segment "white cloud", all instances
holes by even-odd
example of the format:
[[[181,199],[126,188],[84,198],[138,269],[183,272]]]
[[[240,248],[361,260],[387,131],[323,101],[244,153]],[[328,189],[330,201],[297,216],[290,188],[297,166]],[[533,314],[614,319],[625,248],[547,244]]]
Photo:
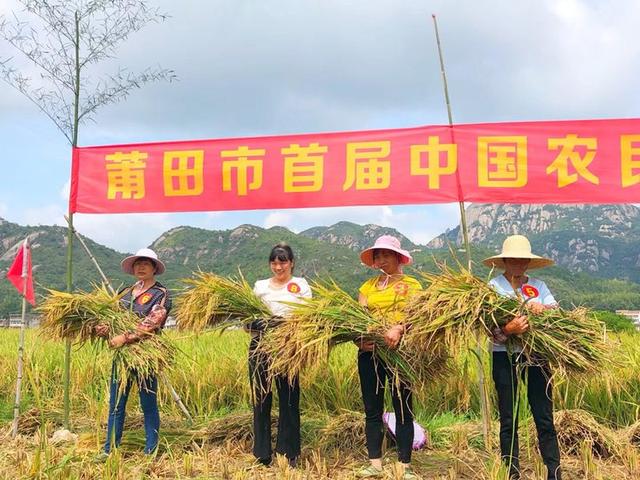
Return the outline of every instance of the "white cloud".
[[[584,4],[576,0],[554,0],[548,3],[549,7],[549,10],[570,25],[577,25],[584,22],[587,18],[587,10]]]
[[[70,180],[67,180],[64,184],[60,191],[60,197],[64,200],[68,201],[70,194]]]
[[[92,239],[97,242],[108,246],[122,252],[133,252],[149,245],[164,232],[176,225],[170,214],[146,214],[129,214],[97,215],[75,214],[74,219],[74,225],[78,232]]]
[[[427,6],[422,0],[371,0],[365,9],[356,2],[305,2],[283,0],[275,10],[263,2],[195,1],[156,0],[171,16],[167,22],[150,25],[121,45],[116,58],[98,68],[97,72],[112,71],[120,65],[136,70],[158,63],[177,72],[180,82],[154,84],[132,93],[125,103],[105,107],[96,117],[97,123],[84,125],[80,137],[82,145],[172,139],[236,137],[245,135],[391,127],[444,122],[446,118],[430,12],[437,12],[456,122],[638,116],[637,79],[640,75],[638,31],[640,2],[627,0],[614,3],[589,0],[545,0],[541,2],[470,1],[436,0]],[[132,251],[153,241],[164,230],[182,224],[222,230],[244,223],[268,226],[281,225],[295,231],[345,220],[360,224],[375,223],[395,228],[417,243],[423,243],[458,223],[458,206],[454,205],[350,207],[266,211],[141,215],[78,215],[75,222],[81,232],[119,250]],[[0,96],[0,143],[6,152],[0,162],[24,158],[24,172],[15,173],[7,184],[29,187],[3,191],[0,215],[18,217],[19,223],[65,224],[69,149],[45,117],[27,100],[7,87]],[[0,13],[23,10],[15,0],[0,0]],[[0,41],[0,59],[15,54]],[[17,55],[18,68],[36,71]],[[38,132],[34,137],[18,135],[21,131]],[[29,210],[15,211],[16,205],[30,205]]]
[[[266,228],[270,228],[274,226],[281,226],[286,227],[291,229],[293,219],[293,215],[289,213],[279,212],[273,212],[266,215],[263,226]]]
[[[446,229],[455,227],[459,222],[459,210],[457,204],[446,204],[444,205],[407,206],[376,206],[354,207],[313,208],[282,210],[274,211],[267,214],[264,221],[264,226],[268,228],[275,225],[284,226],[296,232],[316,226],[329,226],[344,220],[361,225],[370,224],[375,224],[396,229],[415,243],[425,244]]]
[[[20,218],[20,223],[28,225],[55,225],[66,226],[67,224],[63,216],[68,212],[62,205],[57,203],[55,204],[48,204],[38,207],[25,209]]]

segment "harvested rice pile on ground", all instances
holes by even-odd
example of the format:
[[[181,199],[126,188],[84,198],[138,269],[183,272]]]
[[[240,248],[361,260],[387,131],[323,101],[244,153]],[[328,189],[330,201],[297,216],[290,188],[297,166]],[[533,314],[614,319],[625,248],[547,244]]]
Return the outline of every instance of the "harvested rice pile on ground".
[[[365,426],[364,415],[361,413],[347,411],[331,418],[324,427],[320,430],[319,437],[319,446],[325,451],[350,449],[354,451],[365,451]]]
[[[233,324],[245,324],[255,320],[262,320],[269,319],[272,315],[267,306],[254,293],[252,288],[240,273],[238,278],[228,278],[205,272],[196,272],[193,278],[182,280],[188,288],[176,297],[174,312],[176,316],[177,324],[180,329],[200,331],[208,327],[224,327]]]
[[[43,419],[43,415],[39,409],[34,407],[20,414],[18,424],[18,433],[25,435],[31,435],[40,429]]]
[[[558,436],[558,441],[563,454],[579,456],[585,441],[590,442],[592,451],[595,456],[602,459],[608,459],[614,457],[620,458],[622,454],[623,448],[615,433],[607,427],[601,424],[589,413],[583,410],[577,409],[573,410],[563,410],[557,411],[554,415],[554,421]]]
[[[41,316],[40,330],[43,336],[59,340],[69,339],[81,345],[88,342],[106,346],[109,339],[126,332],[137,331],[137,325],[140,320],[138,316],[120,305],[119,296],[111,294],[104,285],[89,292],[76,292],[72,293],[49,290],[48,295],[37,310]],[[143,340],[112,350],[116,371],[116,378],[126,379],[131,371],[136,371],[140,377],[156,374],[171,367],[177,353],[175,345],[163,335],[147,334]],[[99,323],[109,326],[109,338],[100,337],[95,332],[95,328]]]
[[[206,444],[223,444],[229,442],[247,443],[253,441],[253,416],[251,412],[230,414],[210,422],[206,429],[204,437]],[[271,419],[271,427],[272,431],[276,431],[278,418],[277,414],[273,413]]]
[[[365,446],[364,417],[361,413],[346,411],[328,419],[324,418],[304,416],[301,420],[301,433],[303,442],[311,447],[320,448],[325,451],[335,450],[363,450]],[[203,437],[204,443],[212,445],[221,445],[229,442],[247,444],[253,442],[253,418],[251,412],[242,412],[227,415],[211,421],[207,426],[205,430],[197,435]],[[278,415],[274,412],[271,418],[271,426],[272,432],[277,431]]]
[[[636,447],[640,447],[640,420],[623,431],[622,435],[623,439],[628,442],[632,445]]]
[[[429,286],[411,298],[405,311],[407,320],[412,326],[412,331],[428,345],[437,345],[443,342],[454,352],[463,347],[478,334],[490,335],[494,328],[503,326],[516,315],[525,314],[529,316],[530,329],[522,335],[510,337],[506,347],[521,347],[528,361],[534,365],[542,360],[550,365],[556,373],[596,373],[602,363],[610,358],[610,347],[604,340],[604,325],[585,308],[567,310],[560,308],[548,309],[539,314],[531,314],[523,299],[500,296],[484,281],[462,268],[456,270],[441,264],[437,274],[419,273]]]

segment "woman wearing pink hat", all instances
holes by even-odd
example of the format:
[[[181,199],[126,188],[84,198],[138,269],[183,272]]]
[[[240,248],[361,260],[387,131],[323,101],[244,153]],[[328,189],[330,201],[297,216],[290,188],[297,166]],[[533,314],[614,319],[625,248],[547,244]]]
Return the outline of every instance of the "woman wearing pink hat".
[[[383,235],[377,239],[373,246],[362,251],[360,255],[362,263],[381,272],[363,284],[359,290],[359,302],[376,315],[384,316],[388,323],[394,325],[384,333],[384,340],[390,349],[397,347],[405,331],[402,310],[409,296],[422,288],[418,281],[402,272],[402,266],[412,263],[412,258],[408,251],[402,249],[399,240],[393,236]],[[370,463],[355,473],[358,478],[371,478],[383,476],[382,459],[382,444],[384,436],[383,413],[385,384],[389,374],[385,364],[375,354],[375,346],[373,342],[360,342],[358,357],[358,369],[366,417],[365,429],[367,449]],[[410,468],[411,455],[414,433],[412,407],[412,393],[409,385],[403,385],[398,388],[390,380],[393,405],[396,417],[396,438],[398,459],[403,468],[402,480],[413,480],[419,478]]]
[[[111,348],[119,348],[127,344],[145,340],[145,336],[158,333],[163,327],[171,306],[168,290],[155,280],[155,276],[164,273],[165,266],[152,249],[142,248],[134,255],[126,257],[121,263],[122,270],[136,278],[136,283],[120,292],[120,302],[125,308],[130,309],[139,316],[141,320],[135,331],[125,333],[111,338],[110,343]],[[109,412],[107,428],[107,436],[104,446],[104,452],[97,457],[97,461],[105,461],[113,446],[119,446],[123,431],[126,405],[133,382],[132,376],[121,392],[119,379],[115,377],[115,369],[112,369],[110,389]],[[149,455],[154,452],[158,445],[160,421],[157,399],[158,382],[156,375],[137,379],[141,407],[143,411],[146,442],[144,452]],[[98,334],[105,337],[109,336],[108,325],[99,325],[96,329]]]

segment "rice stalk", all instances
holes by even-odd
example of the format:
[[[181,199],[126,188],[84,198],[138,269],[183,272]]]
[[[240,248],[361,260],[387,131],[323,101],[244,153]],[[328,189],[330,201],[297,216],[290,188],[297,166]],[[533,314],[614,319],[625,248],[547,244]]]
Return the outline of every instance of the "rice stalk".
[[[435,348],[428,351],[418,350],[412,339],[412,330],[408,333],[397,349],[389,349],[384,342],[383,334],[391,326],[384,313],[373,314],[332,281],[314,282],[311,286],[314,296],[299,303],[291,304],[290,314],[283,323],[268,331],[261,342],[261,347],[271,358],[271,374],[285,375],[291,382],[304,371],[317,372],[326,368],[329,354],[333,347],[340,343],[374,341],[376,357],[383,361],[392,374],[394,385],[406,384],[411,385],[421,384],[443,371],[444,360],[443,351]]]
[[[365,422],[363,414],[359,412],[344,411],[334,416],[330,417],[325,426],[319,430],[319,445],[323,451],[328,452],[332,450],[342,450],[349,448],[354,451],[365,451]]]
[[[150,334],[140,341],[125,345],[119,348],[113,349],[113,359],[116,379],[121,379],[126,381],[131,375],[135,374],[139,382],[144,378],[157,375],[158,373],[168,371],[174,365],[178,350],[174,343],[165,336],[154,334]]]
[[[612,430],[598,422],[589,412],[578,409],[572,410],[562,410],[555,412],[554,419],[559,445],[563,454],[576,456],[580,455],[581,445],[587,440],[594,456],[601,459],[616,458],[621,458],[623,451],[623,445]]]
[[[622,431],[621,436],[623,440],[629,443],[635,447],[640,447],[640,421],[636,421],[630,426]]]
[[[148,376],[155,375],[170,368],[174,362],[178,350],[173,342],[161,335],[149,334],[136,329],[140,319],[134,312],[121,306],[119,295],[114,295],[107,290],[106,286],[102,285],[89,292],[63,292],[50,290],[46,298],[38,308],[41,318],[40,328],[42,336],[60,340],[70,339],[81,346],[88,342],[94,344],[99,348],[107,346],[110,339],[127,332],[135,331],[142,336],[141,340],[112,350],[115,373],[115,378],[125,383],[131,376],[141,379]],[[109,326],[109,338],[104,338],[96,334],[95,327],[100,324]]]
[[[247,443],[253,441],[254,436],[253,427],[253,416],[252,412],[240,412],[236,413],[232,413],[211,421],[207,426],[204,435],[204,443],[213,445],[231,442]],[[274,412],[271,416],[271,430],[275,431],[277,427],[278,415]]]
[[[412,330],[425,348],[443,343],[452,351],[459,351],[461,347],[466,347],[478,331],[490,336],[495,328],[504,326],[517,315],[527,314],[529,323],[529,330],[521,335],[508,337],[507,350],[522,349],[526,363],[534,365],[543,364],[548,365],[558,374],[596,373],[602,363],[611,358],[611,349],[604,336],[604,325],[587,308],[581,307],[570,310],[559,308],[547,309],[538,314],[531,313],[523,299],[501,296],[486,282],[462,268],[458,272],[442,264],[437,274],[418,272],[429,286],[411,298],[405,309],[407,321],[412,324]]]
[[[240,271],[238,278],[228,278],[206,272],[199,271],[194,273],[194,277],[182,280],[188,287],[177,296],[175,303],[175,313],[178,327],[185,330],[200,331],[208,327],[224,327],[234,323],[248,323],[254,320],[267,319],[271,317],[272,313],[263,301],[255,295],[252,288],[243,277]]]
[[[37,310],[40,315],[40,332],[44,337],[60,340],[69,339],[77,343],[94,342],[103,339],[95,334],[95,327],[99,324],[106,324],[115,335],[135,328],[140,319],[136,314],[121,307],[119,296],[112,294],[104,284],[89,292],[65,292],[53,290],[49,290],[47,295]]]

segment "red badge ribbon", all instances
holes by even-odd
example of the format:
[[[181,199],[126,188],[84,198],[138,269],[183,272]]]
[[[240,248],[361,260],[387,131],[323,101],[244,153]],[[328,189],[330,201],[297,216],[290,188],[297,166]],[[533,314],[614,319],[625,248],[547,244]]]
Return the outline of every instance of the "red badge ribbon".
[[[522,293],[528,297],[529,298],[534,298],[539,296],[539,293],[538,289],[533,286],[528,284],[524,284],[521,289]]]

